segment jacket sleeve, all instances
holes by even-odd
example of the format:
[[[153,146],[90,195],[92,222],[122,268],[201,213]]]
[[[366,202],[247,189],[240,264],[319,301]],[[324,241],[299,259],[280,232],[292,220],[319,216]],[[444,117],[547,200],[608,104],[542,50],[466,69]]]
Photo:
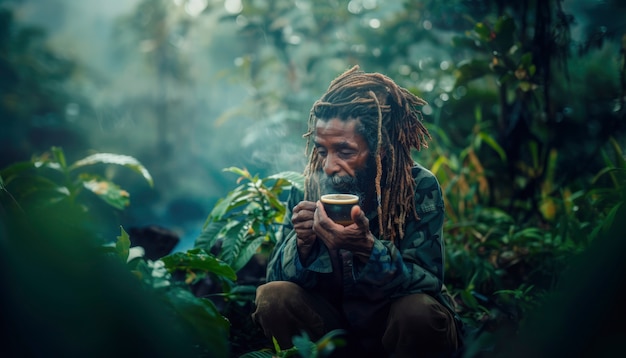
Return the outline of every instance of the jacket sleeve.
[[[268,282],[273,281],[289,281],[294,282],[305,288],[313,288],[317,283],[318,277],[317,273],[328,273],[332,272],[332,268],[328,251],[324,245],[317,241],[310,254],[311,261],[305,264],[300,261],[297,249],[297,241],[296,234],[291,223],[291,218],[292,208],[303,199],[303,193],[295,189],[291,190],[286,206],[286,210],[281,237],[272,252],[268,265],[266,279]]]
[[[429,293],[435,295],[440,292],[443,280],[444,258],[443,224],[444,220],[444,205],[441,188],[435,176],[423,167],[418,166],[415,178],[417,184],[415,194],[416,208],[420,221],[415,221],[411,215],[407,224],[404,238],[396,240],[396,244],[383,240],[376,240],[370,257],[366,264],[353,266],[354,291],[356,295],[368,293],[368,297],[387,297],[392,298],[420,292]]]

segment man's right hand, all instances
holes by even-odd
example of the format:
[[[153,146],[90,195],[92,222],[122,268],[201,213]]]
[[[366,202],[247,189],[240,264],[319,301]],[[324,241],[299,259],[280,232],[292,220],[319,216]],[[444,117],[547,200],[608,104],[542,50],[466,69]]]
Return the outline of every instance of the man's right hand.
[[[293,208],[291,220],[297,235],[297,244],[301,262],[304,263],[308,257],[313,246],[316,240],[316,235],[313,229],[314,214],[316,209],[316,203],[308,201],[301,201]]]

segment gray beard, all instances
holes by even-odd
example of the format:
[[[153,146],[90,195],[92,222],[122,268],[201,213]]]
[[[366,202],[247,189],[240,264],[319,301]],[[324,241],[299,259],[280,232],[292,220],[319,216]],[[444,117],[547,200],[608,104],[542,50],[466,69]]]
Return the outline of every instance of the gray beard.
[[[337,175],[328,176],[323,172],[321,172],[319,180],[320,190],[321,195],[326,194],[345,193],[357,195],[360,199],[360,205],[366,209],[370,206],[372,198],[375,192],[374,182],[375,180],[375,171],[373,170],[374,166],[368,166],[356,172],[354,177],[346,175],[341,176]]]

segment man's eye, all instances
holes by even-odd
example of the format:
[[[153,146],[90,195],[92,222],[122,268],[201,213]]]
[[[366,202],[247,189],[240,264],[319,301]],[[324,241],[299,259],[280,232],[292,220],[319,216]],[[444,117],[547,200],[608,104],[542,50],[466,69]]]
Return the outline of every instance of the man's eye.
[[[326,157],[327,155],[327,151],[324,149],[320,147],[317,148],[318,154],[322,157]]]
[[[349,158],[355,155],[355,152],[353,151],[340,151],[339,154],[341,158]]]

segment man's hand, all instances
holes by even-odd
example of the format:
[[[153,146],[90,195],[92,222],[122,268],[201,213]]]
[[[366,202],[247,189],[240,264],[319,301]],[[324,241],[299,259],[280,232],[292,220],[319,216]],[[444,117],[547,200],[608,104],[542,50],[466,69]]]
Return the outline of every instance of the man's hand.
[[[364,261],[368,259],[375,241],[374,236],[369,229],[369,221],[360,207],[356,205],[352,207],[351,214],[354,223],[348,226],[344,226],[336,223],[328,217],[321,202],[319,200],[316,204],[316,209],[314,214],[313,227],[316,237],[323,241],[326,247],[330,249],[344,249],[352,252],[354,256]]]
[[[297,244],[301,262],[304,263],[308,257],[313,246],[316,240],[316,234],[313,229],[314,215],[317,203],[308,201],[302,201],[293,208],[291,220],[297,235]]]

